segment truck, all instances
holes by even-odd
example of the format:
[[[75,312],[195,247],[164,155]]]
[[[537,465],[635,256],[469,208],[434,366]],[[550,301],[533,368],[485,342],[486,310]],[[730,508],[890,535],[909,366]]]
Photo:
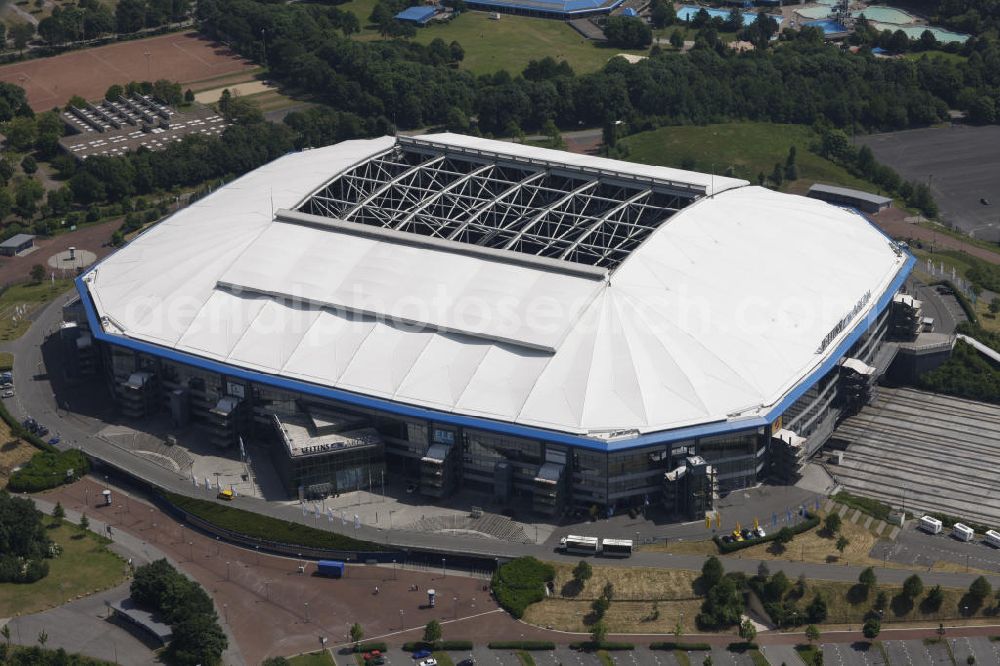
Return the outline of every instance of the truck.
[[[930,516],[922,516],[919,521],[919,528],[930,534],[937,534],[941,533],[943,526],[942,522],[939,520]]]
[[[596,555],[600,550],[600,543],[597,537],[569,535],[560,539],[560,549],[566,553],[573,553],[589,555]]]
[[[317,574],[323,576],[334,578],[343,578],[345,571],[345,564],[343,561],[325,560],[321,560],[317,562]]]
[[[960,541],[969,542],[973,540],[975,534],[973,529],[961,523],[954,523],[952,530],[952,536]]]

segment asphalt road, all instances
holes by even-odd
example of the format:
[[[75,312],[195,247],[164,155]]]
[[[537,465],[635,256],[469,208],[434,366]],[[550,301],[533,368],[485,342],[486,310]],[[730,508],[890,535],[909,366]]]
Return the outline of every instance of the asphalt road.
[[[857,141],[870,147],[878,161],[891,167],[907,180],[931,184],[931,190],[945,221],[966,232],[974,231],[976,239],[1000,240],[1000,126],[991,125],[979,127],[956,125],[951,127],[919,129],[857,137]],[[990,201],[990,205],[983,205],[980,201],[983,197]]]

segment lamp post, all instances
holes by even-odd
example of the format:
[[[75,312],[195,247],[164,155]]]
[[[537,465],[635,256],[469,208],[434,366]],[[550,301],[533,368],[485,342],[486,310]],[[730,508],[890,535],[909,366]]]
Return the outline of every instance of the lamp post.
[[[304,604],[305,614],[307,624],[309,621],[310,623],[309,608],[309,603],[307,600]]]
[[[230,566],[231,562],[227,560],[226,565],[227,571],[226,576],[226,580],[229,581],[230,579]]]
[[[442,558],[442,577],[446,577],[446,558]]]
[[[402,609],[399,611],[400,615],[400,620],[401,624],[400,627],[401,631],[404,630],[405,626],[404,621],[404,612]]]

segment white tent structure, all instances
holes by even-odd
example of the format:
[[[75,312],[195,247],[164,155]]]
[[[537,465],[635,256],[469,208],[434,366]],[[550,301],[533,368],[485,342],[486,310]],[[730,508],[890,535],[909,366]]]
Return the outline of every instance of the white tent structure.
[[[98,265],[82,279],[105,341],[142,342],[192,361],[211,360],[262,378],[279,378],[404,406],[600,439],[622,431],[652,433],[696,425],[764,418],[838,355],[843,343],[874,317],[905,275],[910,258],[859,214],[817,200],[775,192],[734,179],[449,134],[351,141],[285,156],[239,179],[165,220]]]

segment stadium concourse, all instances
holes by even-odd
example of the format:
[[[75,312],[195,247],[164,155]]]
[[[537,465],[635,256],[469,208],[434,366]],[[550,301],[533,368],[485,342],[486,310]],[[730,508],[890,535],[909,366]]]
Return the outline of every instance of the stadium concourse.
[[[242,460],[249,445],[268,450],[289,498],[314,499],[375,487],[388,475],[421,502],[440,503],[460,490],[549,518],[584,511],[611,514],[654,504],[679,517],[703,518],[722,494],[770,479],[794,481],[807,457],[825,442],[838,416],[870,400],[888,338],[910,334],[918,301],[898,295],[914,259],[855,211],[707,174],[635,164],[453,134],[350,141],[286,156],[231,183],[160,223],[77,280],[81,299],[66,311],[74,369],[107,379],[121,415],[135,423],[168,417],[175,428],[196,427],[206,441]]]

